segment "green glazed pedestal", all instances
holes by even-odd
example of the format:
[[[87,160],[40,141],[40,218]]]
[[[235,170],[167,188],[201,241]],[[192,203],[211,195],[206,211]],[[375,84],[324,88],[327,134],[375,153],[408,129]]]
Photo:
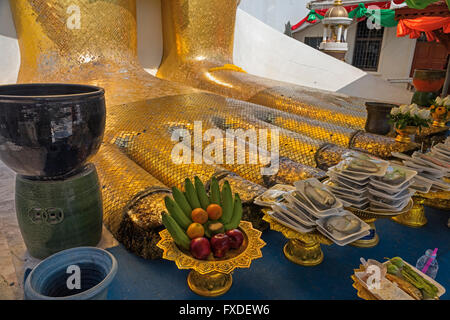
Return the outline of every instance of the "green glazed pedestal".
[[[23,239],[31,256],[42,259],[62,250],[75,247],[86,246],[96,246],[101,239],[103,214],[102,207],[102,199],[98,176],[94,165],[88,163],[81,172],[63,180],[53,180],[45,181],[29,179],[19,175],[16,176],[16,194],[15,198],[17,218]]]
[[[427,108],[431,106],[434,100],[439,94],[435,92],[428,92],[416,91],[413,96],[411,102],[416,104],[422,107],[427,107]]]

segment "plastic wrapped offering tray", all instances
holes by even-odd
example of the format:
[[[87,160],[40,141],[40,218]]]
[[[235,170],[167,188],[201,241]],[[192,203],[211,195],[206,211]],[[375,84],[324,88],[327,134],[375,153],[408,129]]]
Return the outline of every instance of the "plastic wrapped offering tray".
[[[441,143],[432,147],[430,152],[427,153],[415,152],[410,156],[396,152],[391,154],[403,162],[403,166],[410,170],[416,171],[417,173],[413,180],[411,188],[422,193],[427,193],[430,191],[446,191],[450,190],[450,184],[445,181],[445,178],[450,177],[450,147],[448,143]]]
[[[274,201],[270,202],[265,195],[265,201],[255,200],[255,203],[263,203],[272,209],[266,212],[271,218],[280,224],[297,232],[302,233],[308,233],[317,230],[325,236],[337,244],[342,246],[357,240],[369,234],[370,226],[350,212],[343,209],[343,204],[333,193],[328,187],[318,181],[317,179],[313,178],[295,182],[295,187],[278,185],[266,191],[266,195],[276,195],[283,189],[283,194]]]
[[[401,212],[408,206],[411,197],[414,191],[408,189],[412,183],[412,179],[417,175],[416,171],[392,164],[386,161],[378,159],[372,156],[361,154],[357,152],[349,152],[344,155],[344,159],[336,165],[330,168],[327,173],[330,178],[325,183],[344,204],[344,206],[359,210],[369,210],[382,213],[386,211],[396,213]]]
[[[354,273],[351,278],[355,281],[353,285],[358,291],[358,296],[367,300],[371,299],[386,300],[432,300],[437,299],[445,293],[445,288],[434,280],[417,269],[399,257],[395,257],[383,263],[370,259],[366,263],[365,259],[361,259],[363,263]]]

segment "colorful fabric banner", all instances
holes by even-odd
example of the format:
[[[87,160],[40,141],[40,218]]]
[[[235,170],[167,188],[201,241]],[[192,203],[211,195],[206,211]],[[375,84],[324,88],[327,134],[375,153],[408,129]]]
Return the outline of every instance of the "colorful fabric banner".
[[[308,15],[307,20],[307,21],[311,23],[315,23],[317,19],[318,20],[322,20],[323,18],[323,16],[319,14],[314,10],[311,10]]]
[[[385,9],[370,9],[366,8],[364,4],[360,3],[356,8],[349,13],[349,17],[352,18],[356,17],[357,18],[363,18],[365,17],[372,20],[374,23],[380,25],[384,27],[395,27],[399,23],[395,19],[395,10]]]
[[[293,31],[297,29],[301,26],[306,22],[313,23],[315,23],[321,20],[319,16],[323,17],[327,11],[328,7],[323,9],[311,10],[309,14],[296,24],[291,27],[292,32]],[[381,9],[389,9],[391,1],[381,1],[379,2],[374,2],[365,4],[359,4],[367,8],[366,6],[377,6]],[[348,13],[356,9],[359,5],[353,5],[349,6],[344,6]],[[310,15],[313,11],[316,18],[315,20],[308,20],[308,19]],[[360,20],[367,19],[365,18],[367,17],[363,16],[361,18],[357,19]],[[387,21],[386,24],[390,24]]]
[[[401,19],[398,24],[397,29],[397,37],[402,37],[408,35],[411,39],[419,38],[422,32],[424,32],[426,36],[428,41],[438,40],[433,32],[434,31],[442,28],[444,33],[450,33],[450,17],[436,17],[424,16],[419,18],[411,19]]]

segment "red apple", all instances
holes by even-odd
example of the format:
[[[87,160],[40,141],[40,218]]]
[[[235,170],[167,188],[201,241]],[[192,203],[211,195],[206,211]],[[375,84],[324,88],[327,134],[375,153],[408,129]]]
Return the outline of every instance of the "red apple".
[[[207,238],[203,237],[199,237],[192,239],[190,245],[190,251],[193,256],[197,259],[203,260],[207,259],[207,258],[211,252],[210,242],[209,242]]]
[[[230,244],[231,248],[236,249],[240,248],[244,240],[244,236],[242,232],[241,231],[237,229],[233,229],[226,232],[226,234],[230,239]]]
[[[215,257],[220,258],[222,258],[230,248],[231,244],[230,238],[225,234],[224,233],[220,233],[215,235],[211,238],[211,246]]]

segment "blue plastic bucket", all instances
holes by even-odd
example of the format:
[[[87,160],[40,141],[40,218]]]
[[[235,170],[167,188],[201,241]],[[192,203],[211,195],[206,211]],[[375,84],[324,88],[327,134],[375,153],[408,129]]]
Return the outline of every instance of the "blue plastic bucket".
[[[25,281],[24,291],[25,299],[30,300],[101,300],[107,298],[107,291],[116,274],[118,266],[117,262],[113,255],[105,250],[94,247],[78,247],[59,252],[47,258],[38,264],[29,274]]]

